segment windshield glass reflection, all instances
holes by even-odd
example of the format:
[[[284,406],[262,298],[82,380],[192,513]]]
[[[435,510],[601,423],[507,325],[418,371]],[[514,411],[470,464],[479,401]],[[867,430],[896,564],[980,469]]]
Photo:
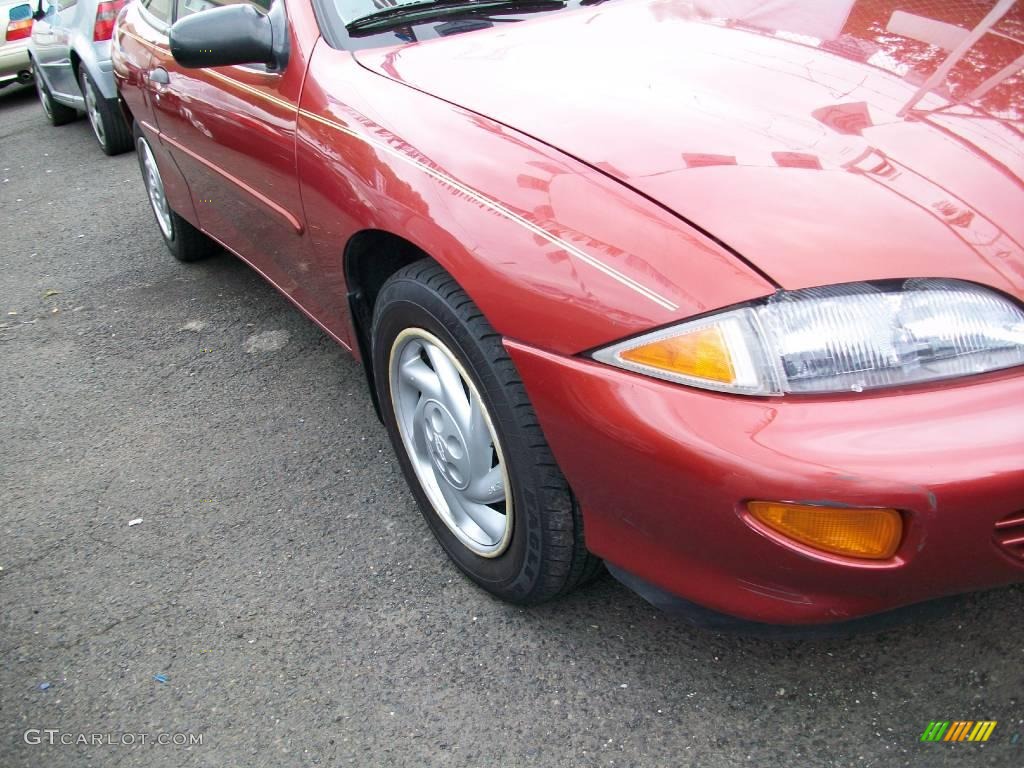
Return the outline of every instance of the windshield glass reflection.
[[[914,110],[950,110],[968,105],[995,118],[1017,122],[1024,120],[1024,3],[1007,0],[996,2],[975,2],[971,0],[826,0],[812,3],[790,0],[767,3],[760,0],[693,0],[693,13],[711,22],[725,26],[746,29],[826,51],[885,70],[919,86],[919,93],[904,107],[904,114]]]

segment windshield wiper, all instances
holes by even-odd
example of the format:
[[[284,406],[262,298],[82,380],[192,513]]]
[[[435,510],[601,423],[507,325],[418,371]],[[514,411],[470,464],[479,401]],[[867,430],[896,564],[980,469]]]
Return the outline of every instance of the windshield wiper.
[[[351,33],[380,31],[403,25],[460,15],[524,13],[557,10],[564,8],[566,4],[564,0],[428,0],[424,2],[405,3],[381,9],[347,23],[345,28]]]

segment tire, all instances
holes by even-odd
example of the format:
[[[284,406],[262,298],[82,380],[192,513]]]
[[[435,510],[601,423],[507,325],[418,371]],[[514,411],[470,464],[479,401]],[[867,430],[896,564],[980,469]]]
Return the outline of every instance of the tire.
[[[175,258],[183,262],[193,262],[209,257],[219,251],[219,246],[171,209],[164,194],[163,181],[151,147],[140,127],[136,122],[133,129],[133,135],[144,182],[153,212],[156,218],[160,233],[168,249]]]
[[[79,84],[86,106],[86,114],[100,147],[107,156],[122,154],[132,149],[134,145],[133,134],[118,107],[116,100],[109,100],[104,97],[87,71],[83,67],[79,73]]]
[[[565,594],[597,574],[602,564],[585,549],[580,512],[544,438],[522,382],[498,335],[454,279],[431,259],[424,259],[400,270],[383,285],[375,305],[372,333],[372,363],[382,414],[403,473],[430,528],[451,559],[472,580],[497,597],[518,604],[536,604]]]
[[[54,126],[61,126],[77,120],[78,114],[76,109],[59,103],[55,101],[41,73],[35,71],[35,63],[33,59],[32,63],[35,85],[38,97],[43,108],[44,114],[49,123]]]

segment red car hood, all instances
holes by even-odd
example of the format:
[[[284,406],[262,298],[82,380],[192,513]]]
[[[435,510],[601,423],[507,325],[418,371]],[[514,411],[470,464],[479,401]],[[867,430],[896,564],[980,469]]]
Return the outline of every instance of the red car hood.
[[[623,0],[396,48],[360,51],[356,56],[365,67],[526,133],[608,174],[717,237],[788,289],[856,280],[926,276],[955,277],[985,283],[1024,299],[1024,141],[1013,125],[961,107],[943,115],[923,113],[947,103],[937,95],[928,93],[908,119],[897,114],[917,88],[888,70],[848,58],[842,46],[806,37],[783,39],[780,35],[696,19],[685,2]]]

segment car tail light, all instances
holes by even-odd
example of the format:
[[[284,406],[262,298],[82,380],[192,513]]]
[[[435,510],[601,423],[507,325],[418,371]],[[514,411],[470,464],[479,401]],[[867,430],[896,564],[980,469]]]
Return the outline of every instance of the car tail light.
[[[891,558],[898,547],[902,536],[902,517],[895,509],[834,507],[762,501],[751,501],[746,505],[754,519],[766,527],[792,540],[824,552],[855,558],[878,560]]]
[[[12,21],[7,25],[6,34],[6,41],[11,42],[30,38],[33,24],[33,19],[27,19],[19,21]]]
[[[108,41],[112,39],[115,22],[119,12],[124,7],[126,0],[112,0],[98,3],[94,29],[94,42]]]

